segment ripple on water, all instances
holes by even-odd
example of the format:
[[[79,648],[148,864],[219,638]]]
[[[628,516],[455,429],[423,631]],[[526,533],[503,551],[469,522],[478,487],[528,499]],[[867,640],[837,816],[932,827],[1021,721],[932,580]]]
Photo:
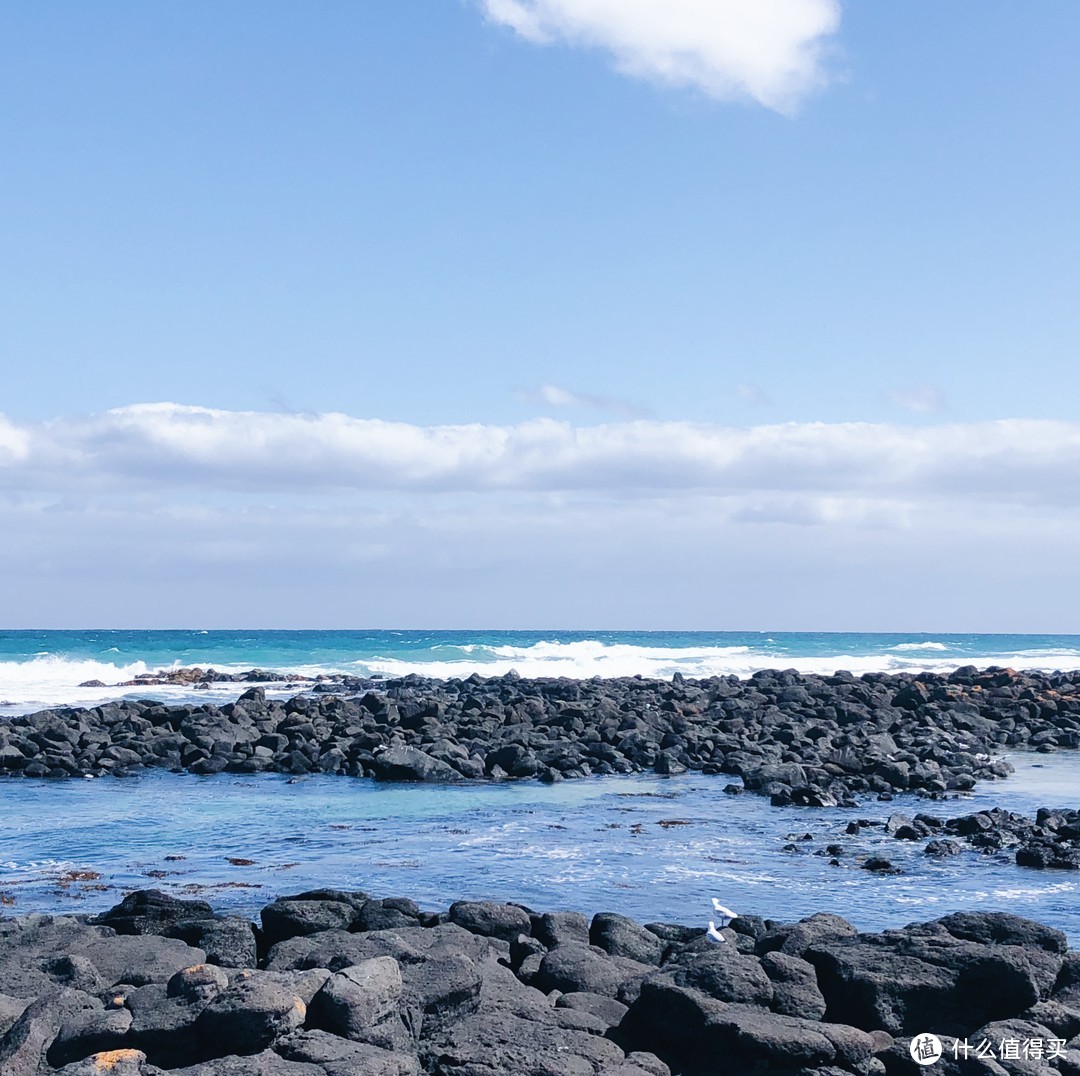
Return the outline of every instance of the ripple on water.
[[[133,779],[59,782],[4,781],[5,826],[0,834],[0,895],[5,911],[96,911],[113,904],[125,890],[152,886],[250,915],[277,894],[321,886],[365,889],[379,895],[406,894],[428,907],[445,907],[452,899],[513,899],[538,909],[617,910],[641,920],[707,921],[711,895],[746,913],[790,921],[823,909],[845,915],[863,929],[881,929],[963,908],[1005,908],[1058,926],[1080,945],[1079,877],[1017,868],[1008,855],[986,856],[970,850],[946,860],[927,860],[920,842],[896,841],[870,829],[853,838],[843,832],[849,819],[928,809],[927,801],[898,796],[890,803],[865,802],[857,811],[771,807],[762,797],[724,795],[724,781],[697,775],[595,779],[548,786],[533,782],[477,787],[390,786],[327,776],[292,782],[277,776],[214,777],[150,773]],[[1012,756],[1018,774],[953,801],[928,806],[947,817],[995,805],[1029,813],[1047,803],[1068,805],[1080,757],[1065,753]],[[859,869],[859,858],[882,853],[903,869],[900,875],[880,876]],[[822,852],[830,842],[844,846],[838,867]]]

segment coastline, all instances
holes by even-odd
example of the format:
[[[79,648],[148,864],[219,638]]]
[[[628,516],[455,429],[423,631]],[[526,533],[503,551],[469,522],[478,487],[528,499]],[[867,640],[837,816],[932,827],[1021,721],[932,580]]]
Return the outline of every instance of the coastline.
[[[26,991],[0,998],[0,1072],[86,1075],[110,1065],[120,1074],[387,1076],[531,1073],[535,1076],[707,1076],[724,1055],[725,1069],[819,1076],[918,1072],[909,1050],[913,1036],[931,1031],[955,1041],[995,1034],[1060,1043],[1059,1072],[1080,1071],[1080,959],[1059,931],[1003,912],[962,912],[896,930],[862,934],[835,914],[817,913],[794,925],[740,916],[716,943],[706,938],[707,905],[697,925],[636,923],[615,911],[593,917],[475,900],[427,913],[406,897],[378,901],[359,893],[321,890],[275,899],[254,928],[241,917],[215,914],[205,903],[140,890],[101,917],[12,915],[0,918],[0,965],[36,968],[31,1006]],[[473,787],[519,781],[559,782],[599,774],[699,774],[782,807],[818,811],[852,807],[914,792],[929,810],[883,822],[895,841],[1005,839],[1017,817],[968,824],[932,806],[1012,771],[997,752],[1021,747],[1045,753],[1075,747],[1080,720],[1080,675],[965,669],[953,673],[810,676],[784,672],[700,680],[525,680],[515,677],[323,683],[312,693],[278,701],[254,686],[230,704],[166,704],[151,700],[49,710],[0,722],[0,761],[9,780],[123,776],[154,768],[202,774],[321,774]],[[936,1071],[1055,1071],[1046,1067],[967,1068],[946,1058]]]
[[[917,1072],[918,1039],[931,1032],[947,1047],[984,1042],[1001,1051],[1005,1042],[1038,1042],[1044,1062],[966,1063],[943,1056],[938,1072],[1075,1073],[1080,1064],[1080,952],[1070,951],[1061,932],[1006,913],[961,913],[879,934],[860,934],[841,917],[821,914],[787,924],[738,915],[710,937],[702,926],[636,922],[616,913],[548,913],[494,901],[459,901],[440,912],[424,912],[407,897],[375,898],[363,892],[323,890],[280,898],[262,909],[259,924],[216,914],[209,905],[143,889],[96,918],[30,916],[0,921],[0,1070],[7,1076],[41,1073],[87,1076],[107,1070],[121,1076],[365,1076],[691,1076],[752,1071],[799,1076],[875,1076]]]

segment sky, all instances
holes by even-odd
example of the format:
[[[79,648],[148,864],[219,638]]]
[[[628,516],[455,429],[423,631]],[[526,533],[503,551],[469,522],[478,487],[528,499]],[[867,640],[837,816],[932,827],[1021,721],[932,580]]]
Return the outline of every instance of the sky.
[[[451,627],[1078,632],[1080,487],[1080,232],[1075,193],[1080,157],[1080,9],[1072,0],[873,3],[865,0],[433,0],[171,2],[7,0],[0,15],[0,627]]]

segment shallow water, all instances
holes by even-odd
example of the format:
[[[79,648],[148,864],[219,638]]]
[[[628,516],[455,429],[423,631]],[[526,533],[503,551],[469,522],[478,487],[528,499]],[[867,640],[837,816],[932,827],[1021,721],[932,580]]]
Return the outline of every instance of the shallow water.
[[[479,786],[377,785],[369,781],[325,776],[293,781],[277,775],[199,777],[155,772],[128,779],[0,782],[0,893],[8,911],[98,911],[115,903],[125,890],[153,886],[250,915],[276,895],[321,886],[364,889],[378,896],[407,895],[434,910],[455,899],[508,898],[542,910],[618,911],[643,921],[664,920],[705,924],[713,894],[738,911],[789,921],[824,909],[844,915],[862,929],[881,929],[968,908],[1008,910],[1058,926],[1080,946],[1080,874],[1019,869],[1006,854],[994,858],[972,850],[940,862],[923,856],[923,842],[902,842],[869,831],[851,839],[843,833],[849,820],[925,810],[947,817],[995,805],[1032,814],[1039,805],[1073,806],[1080,755],[1012,755],[1017,775],[943,804],[899,795],[890,804],[868,799],[858,810],[775,808],[758,796],[724,794],[725,777],[599,777],[547,786],[532,781]],[[857,857],[874,851],[885,855],[905,871],[884,878],[858,868]],[[830,866],[823,847],[832,841],[846,846],[840,867]],[[62,881],[72,871],[101,877]]]

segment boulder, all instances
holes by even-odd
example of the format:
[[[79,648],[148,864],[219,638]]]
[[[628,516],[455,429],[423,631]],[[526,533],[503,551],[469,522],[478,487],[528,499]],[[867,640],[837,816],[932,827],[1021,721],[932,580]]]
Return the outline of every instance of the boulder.
[[[577,912],[556,912],[534,916],[532,922],[532,936],[547,948],[551,949],[566,942],[580,943],[588,945],[590,941],[590,925],[585,916]]]
[[[206,902],[195,900],[182,900],[153,889],[137,891],[127,895],[119,904],[91,920],[92,924],[109,927],[118,934],[126,935],[141,934],[166,934],[172,926],[180,922],[217,919],[213,910]]]
[[[372,768],[375,779],[381,781],[444,783],[460,782],[463,778],[459,772],[448,764],[432,757],[418,748],[405,746],[393,746],[373,756]]]
[[[146,1067],[146,1056],[141,1051],[129,1048],[124,1048],[96,1053],[79,1061],[66,1065],[59,1071],[59,1076],[101,1076],[106,1073],[110,1076],[142,1076],[150,1071]]]
[[[677,985],[693,988],[719,1001],[736,1002],[767,1007],[772,1003],[774,995],[773,984],[757,959],[740,954],[734,946],[718,945],[704,952],[684,954],[666,966],[661,974],[668,975]]]
[[[30,1003],[0,1041],[0,1072],[5,1076],[36,1076],[44,1065],[46,1052],[65,1023],[87,1012],[101,1012],[103,1007],[100,1001],[83,992],[65,989],[52,989]]]
[[[351,1040],[382,1045],[382,1040],[397,1043],[401,1040],[404,1030],[398,1017],[398,1006],[403,987],[400,966],[392,957],[383,956],[371,959],[345,968],[331,976],[312,1001],[309,1025]]]
[[[419,1062],[415,1054],[389,1051],[364,1043],[354,1042],[320,1030],[306,1030],[293,1033],[278,1042],[275,1051],[288,1060],[319,1065],[326,1076],[420,1076]]]
[[[764,954],[759,965],[772,982],[773,994],[770,1006],[774,1012],[805,1019],[822,1020],[826,1011],[826,1001],[818,986],[816,973],[813,965],[801,958],[781,951],[775,951]]]
[[[613,956],[630,959],[643,964],[660,965],[666,946],[657,936],[633,920],[613,912],[604,912],[594,916],[589,929],[589,942]]]
[[[333,929],[348,930],[357,922],[358,911],[352,904],[331,900],[292,900],[284,899],[273,902],[260,911],[264,941],[268,947],[293,937],[305,936]]]
[[[449,917],[451,922],[481,936],[496,938],[512,943],[521,934],[529,935],[531,929],[530,915],[521,907],[511,904],[482,901],[458,901],[450,906]]]
[[[528,1019],[503,1011],[490,1014],[478,1013],[449,1025],[421,1044],[421,1059],[425,1071],[433,1076],[481,1076],[593,1076],[626,1060],[623,1051],[610,1040],[589,1032],[569,1029],[559,1024],[553,1009],[549,1015]]]
[[[211,1000],[198,1017],[195,1026],[196,1035],[209,1057],[219,1058],[231,1054],[255,1054],[270,1047],[276,1038],[302,1025],[307,1015],[303,1001],[277,983],[256,972],[245,978],[240,978]]]
[[[1051,995],[1064,961],[1057,933],[995,913],[965,913],[961,919],[954,917],[879,935],[862,935],[823,942],[808,949],[804,957],[815,967],[819,986],[827,1002],[826,1018],[870,1030],[881,1029],[895,1035],[913,1034],[931,1027],[948,1034],[962,1034],[971,1027],[1016,1015]],[[1004,940],[981,942],[978,938]]]
[[[609,997],[618,997],[629,985],[638,983],[652,968],[648,965],[620,957],[611,956],[594,947],[568,942],[553,949],[543,957],[532,985],[545,992],[558,990],[564,993],[587,992]]]

